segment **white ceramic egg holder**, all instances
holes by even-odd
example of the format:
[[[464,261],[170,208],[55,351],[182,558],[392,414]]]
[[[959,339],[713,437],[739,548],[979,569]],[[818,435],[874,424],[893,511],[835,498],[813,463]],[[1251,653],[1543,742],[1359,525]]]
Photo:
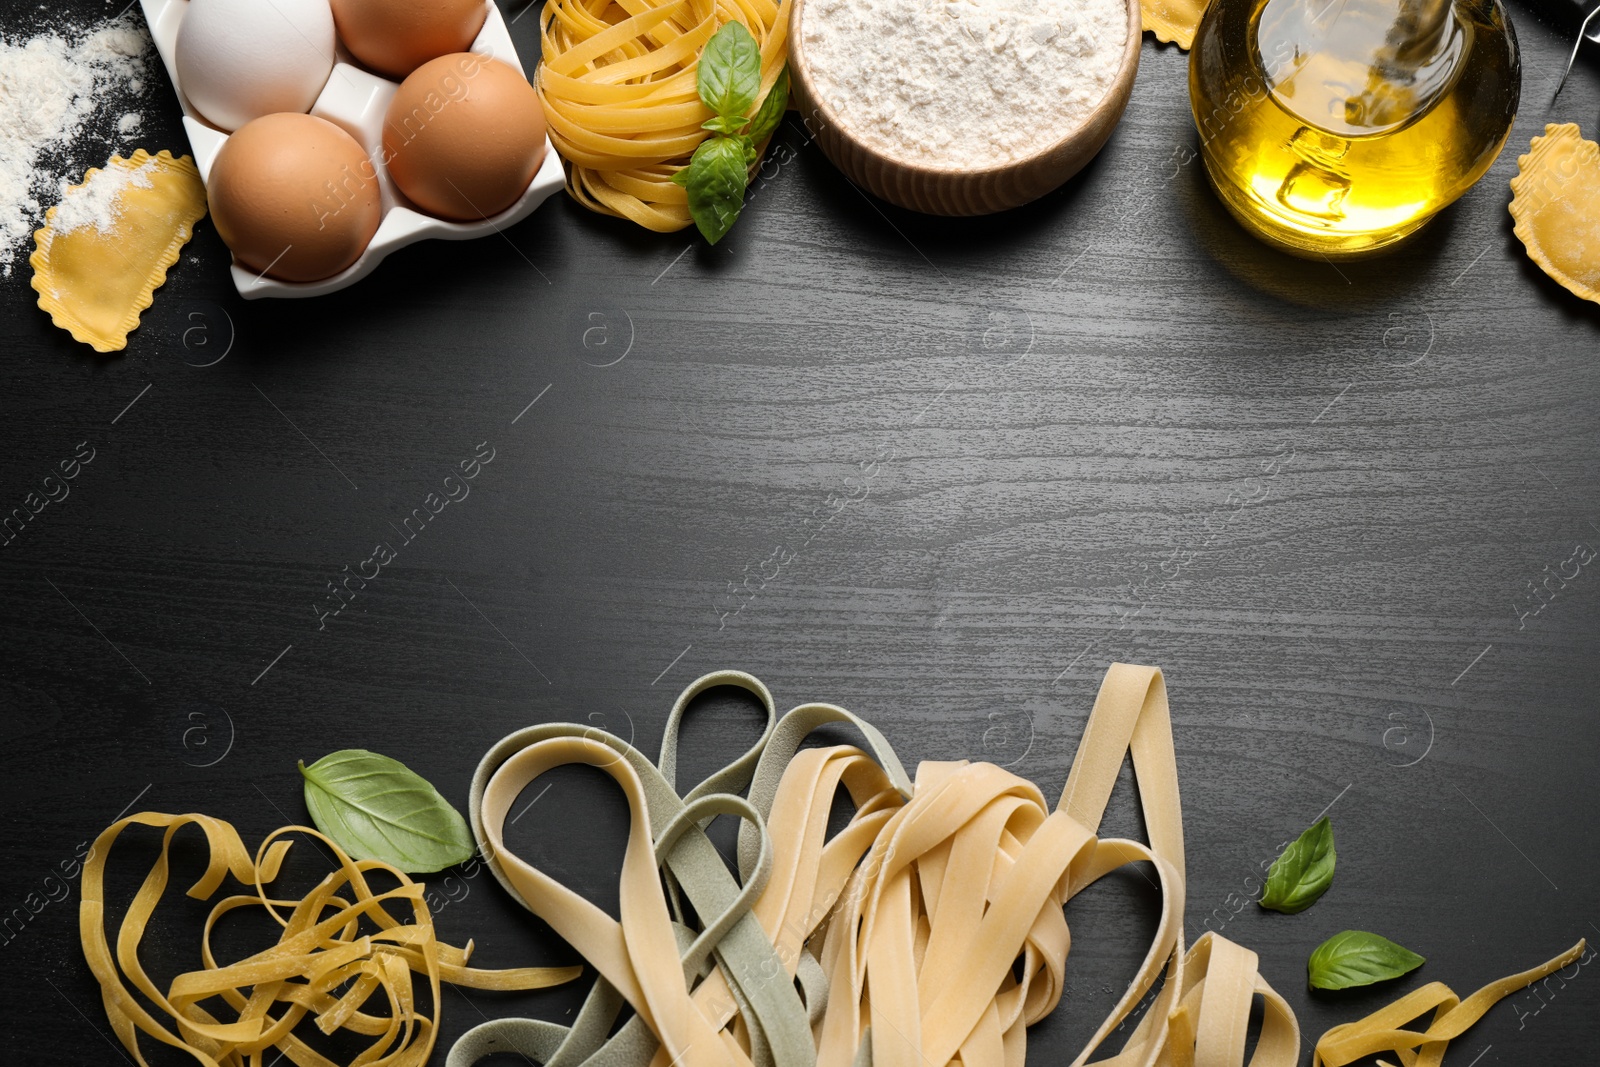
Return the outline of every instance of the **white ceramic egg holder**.
[[[333,71],[309,113],[335,123],[352,135],[373,160],[379,177],[382,219],[368,247],[350,268],[328,278],[312,282],[293,283],[265,276],[234,261],[230,270],[237,291],[246,299],[314,297],[346,288],[366,276],[391,252],[425,238],[464,240],[494,234],[523,219],[565,184],[560,158],[547,139],[543,161],[526,192],[509,208],[491,218],[470,222],[447,221],[417,210],[397,189],[381,162],[384,115],[400,84],[359,68],[340,44]],[[216,156],[229,135],[206,121],[187,99],[175,67],[175,43],[190,0],[140,0],[151,33],[184,112],[184,123],[202,179],[207,180]],[[488,0],[486,21],[469,50],[523,69],[497,5]]]

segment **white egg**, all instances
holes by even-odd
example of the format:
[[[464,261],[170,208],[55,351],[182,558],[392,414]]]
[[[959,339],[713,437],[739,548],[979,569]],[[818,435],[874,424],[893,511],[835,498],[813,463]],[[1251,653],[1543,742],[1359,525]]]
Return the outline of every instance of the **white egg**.
[[[191,0],[180,25],[175,48],[175,63],[179,84],[192,105],[210,122],[229,132],[262,115],[279,112],[308,112],[326,83],[335,61],[335,28],[329,0]]]

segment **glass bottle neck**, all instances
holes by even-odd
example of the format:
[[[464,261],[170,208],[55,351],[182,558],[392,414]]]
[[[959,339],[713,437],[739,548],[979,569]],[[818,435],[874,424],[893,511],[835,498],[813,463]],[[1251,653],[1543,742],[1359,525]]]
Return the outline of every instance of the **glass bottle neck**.
[[[1255,53],[1275,102],[1310,125],[1342,137],[1364,137],[1389,132],[1425,113],[1450,87],[1471,44],[1469,27],[1455,15],[1453,0],[1265,0],[1254,26]]]

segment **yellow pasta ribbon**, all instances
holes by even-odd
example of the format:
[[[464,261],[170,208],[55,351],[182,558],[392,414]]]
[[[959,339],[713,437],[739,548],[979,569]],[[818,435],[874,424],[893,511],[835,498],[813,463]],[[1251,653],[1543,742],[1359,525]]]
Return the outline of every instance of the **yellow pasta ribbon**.
[[[299,1067],[337,1067],[292,1031],[309,1015],[324,1035],[341,1029],[373,1039],[353,1062],[368,1067],[423,1067],[436,1040],[436,1020],[418,1007],[414,975],[423,975],[437,1013],[441,981],[483,989],[535,989],[573,979],[582,968],[473,969],[466,965],[473,945],[457,948],[437,940],[421,885],[394,867],[375,861],[352,861],[335,843],[311,828],[290,826],[271,833],[252,857],[231,824],[205,815],[144,812],[117,821],[99,835],[84,865],[80,933],[85,957],[101,989],[106,1014],[119,1040],[140,1065],[148,1066],[137,1039],[140,1033],[188,1053],[206,1067],[259,1067],[276,1060],[273,1048]],[[208,868],[187,894],[199,900],[211,899],[228,876],[255,891],[220,899],[207,917],[201,944],[202,968],[177,976],[164,993],[144,971],[138,948],[169,881],[169,851],[176,832],[191,824],[204,832],[209,848]],[[106,932],[105,863],[114,843],[125,828],[138,825],[164,829],[161,851],[119,923],[114,953]],[[278,943],[235,963],[219,964],[210,945],[213,928],[223,915],[243,907],[261,907],[283,927]],[[335,858],[338,866],[299,902],[269,898],[265,886],[277,878],[292,833],[317,839]],[[231,1009],[231,1018],[221,1019],[199,1005],[218,997]],[[367,882],[370,873],[382,872],[397,885],[379,893]],[[380,996],[388,1005],[387,1015],[368,1013],[368,1000]],[[164,1022],[144,1006],[145,1000],[166,1017]]]
[[[1404,1067],[1440,1067],[1449,1042],[1463,1033],[1501,999],[1580,959],[1587,945],[1582,938],[1571,949],[1535,968],[1492,982],[1462,1001],[1444,982],[1429,983],[1363,1019],[1331,1028],[1316,1042],[1312,1067],[1339,1067],[1381,1052],[1394,1052]],[[1401,1026],[1432,1011],[1435,1015],[1425,1030],[1407,1030]]]
[[[714,116],[698,97],[696,82],[700,51],[720,25],[732,20],[742,23],[760,46],[761,100],[775,85],[787,60],[788,5],[780,0],[549,0],[541,17],[541,61],[534,82],[544,106],[550,139],[566,162],[569,194],[594,212],[625,218],[656,232],[675,232],[692,224],[685,190],[670,180],[709,134],[700,125]]]

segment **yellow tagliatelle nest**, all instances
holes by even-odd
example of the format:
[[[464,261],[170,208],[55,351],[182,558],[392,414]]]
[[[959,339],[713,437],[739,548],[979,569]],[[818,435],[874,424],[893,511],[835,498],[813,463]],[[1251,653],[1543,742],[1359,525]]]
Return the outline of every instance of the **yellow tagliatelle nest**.
[[[165,149],[153,157],[141,148],[129,160],[115,155],[103,169],[89,169],[82,184],[66,189],[61,203],[47,211],[46,225],[35,233],[36,250],[30,257],[39,306],[50,314],[55,324],[99,352],[122,350],[146,307],[207,209],[204,188],[194,162],[187,156],[175,158]]]
[[[1581,298],[1600,303],[1600,145],[1582,138],[1577,124],[1547,125],[1543,136],[1532,139],[1530,152],[1518,158],[1519,172],[1510,182],[1514,196],[1509,209],[1515,221],[1514,231],[1531,257],[1550,277]]]
[[[700,50],[724,22],[741,21],[761,47],[761,100],[777,81],[787,59],[788,5],[769,0],[593,0],[550,0],[541,18],[542,60],[534,80],[546,113],[550,138],[568,166],[568,193],[591,210],[628,219],[657,232],[679,231],[692,223],[685,190],[670,181],[709,133],[700,126],[713,115],[698,97],[696,82]]]
[[[1144,30],[1155,34],[1159,41],[1176,44],[1186,51],[1191,47],[1195,33],[1208,6],[1208,0],[1141,0],[1142,25]]]
[[[140,1064],[145,1064],[138,1033],[187,1052],[207,1067],[259,1067],[283,1058],[300,1067],[336,1067],[293,1031],[308,1016],[324,1035],[343,1030],[372,1039],[353,1062],[371,1067],[423,1067],[437,1038],[436,1019],[420,1009],[414,974],[422,976],[437,1015],[441,982],[497,990],[541,988],[575,978],[581,968],[530,968],[490,971],[466,967],[472,944],[461,950],[437,940],[421,886],[392,866],[376,861],[352,861],[334,842],[308,827],[285,827],[268,836],[252,858],[231,824],[199,814],[173,815],[146,812],[124,818],[100,833],[84,866],[80,932],[84,954],[101,988],[105,1011],[119,1039]],[[214,895],[228,874],[253,892],[222,898],[206,920],[200,950],[203,967],[176,977],[164,992],[152,981],[139,960],[139,945],[168,884],[170,847],[175,833],[190,824],[204,831],[209,849],[208,869],[187,895],[204,901]],[[164,829],[160,855],[125,912],[112,947],[106,931],[105,862],[118,835],[135,824]],[[298,901],[268,898],[265,886],[276,878],[294,832],[315,838],[339,864],[310,894]],[[237,908],[262,908],[283,927],[278,943],[240,961],[218,963],[210,938],[218,919]],[[367,879],[379,871],[396,887],[377,891]],[[229,1010],[223,1019],[200,1005],[219,999]],[[372,1014],[372,1001],[387,1007],[387,1014]]]

